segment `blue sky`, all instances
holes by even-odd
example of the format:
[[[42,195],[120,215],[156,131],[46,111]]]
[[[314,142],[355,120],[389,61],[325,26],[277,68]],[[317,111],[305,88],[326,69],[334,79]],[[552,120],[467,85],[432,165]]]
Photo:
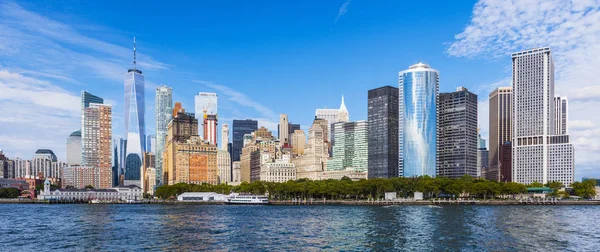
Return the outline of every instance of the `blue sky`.
[[[316,108],[338,108],[343,93],[351,120],[366,119],[367,90],[385,85],[397,86],[397,73],[420,60],[440,71],[440,92],[451,91],[462,85],[479,95],[480,103],[479,123],[487,139],[487,95],[494,87],[510,85],[510,52],[549,45],[554,51],[557,70],[556,93],[569,96],[571,102],[570,129],[577,155],[577,176],[600,176],[597,153],[600,149],[600,119],[588,116],[596,113],[590,109],[600,104],[600,84],[592,73],[600,66],[600,60],[585,55],[600,55],[600,13],[598,1],[447,1],[354,1],[229,1],[174,3],[159,1],[25,1],[0,3],[0,114],[0,147],[11,157],[30,158],[37,148],[52,148],[63,161],[66,157],[66,136],[80,128],[79,94],[83,89],[104,98],[113,105],[113,136],[123,135],[123,75],[132,64],[132,37],[137,38],[138,64],[146,77],[147,132],[154,132],[154,90],[157,84],[173,86],[174,101],[181,101],[186,109],[193,112],[193,96],[199,92],[218,92],[220,123],[228,123],[233,119],[255,118],[275,132],[279,113],[288,113],[291,122],[303,124],[305,130],[311,122]]]

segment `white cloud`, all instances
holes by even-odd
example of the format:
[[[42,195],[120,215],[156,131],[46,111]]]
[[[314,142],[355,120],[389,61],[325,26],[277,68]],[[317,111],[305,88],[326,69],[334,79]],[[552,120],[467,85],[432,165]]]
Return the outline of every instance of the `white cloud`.
[[[598,147],[592,143],[600,142],[600,134],[585,128],[579,128],[582,121],[596,125],[600,125],[600,117],[592,116],[596,114],[595,110],[600,104],[600,83],[595,75],[600,66],[600,44],[600,0],[580,1],[550,0],[480,0],[474,7],[471,21],[465,28],[463,32],[455,36],[455,41],[448,46],[447,53],[452,56],[473,58],[478,57],[504,61],[510,66],[510,53],[528,49],[547,46],[551,47],[555,64],[555,92],[568,97],[570,102],[569,117],[573,126],[570,131],[576,150],[576,167],[589,165],[599,161],[591,150]]]
[[[219,92],[219,96],[224,95],[229,100],[243,106],[248,107],[253,109],[259,113],[261,117],[268,118],[277,118],[276,114],[269,108],[255,101],[244,94],[234,90],[226,86],[215,84],[211,82],[207,81],[196,80],[192,81],[204,85]]]
[[[2,69],[0,75],[0,114],[4,115],[0,119],[0,147],[11,157],[30,158],[37,148],[48,148],[54,150],[61,160],[65,160],[66,144],[66,138],[72,132],[80,128],[80,109],[79,96],[62,89],[50,82],[25,76]]]
[[[349,5],[350,5],[351,1],[352,0],[348,0],[344,2],[340,8],[336,17],[334,21],[334,24],[337,23],[338,20],[347,13]]]

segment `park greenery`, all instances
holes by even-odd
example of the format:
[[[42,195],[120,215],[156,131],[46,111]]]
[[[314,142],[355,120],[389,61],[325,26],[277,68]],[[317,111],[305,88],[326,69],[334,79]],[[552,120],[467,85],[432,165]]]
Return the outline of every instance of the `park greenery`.
[[[270,198],[283,200],[297,198],[307,198],[337,200],[349,200],[380,199],[384,197],[385,192],[397,192],[397,197],[404,198],[413,197],[415,192],[422,192],[425,198],[479,198],[486,199],[499,198],[503,199],[512,198],[519,194],[526,193],[528,187],[548,187],[553,190],[550,196],[562,198],[566,198],[571,195],[560,188],[564,186],[559,182],[551,182],[545,185],[537,182],[527,185],[511,182],[497,182],[465,176],[457,179],[452,179],[444,177],[431,177],[426,176],[415,178],[367,179],[353,181],[345,177],[340,180],[327,180],[313,181],[306,179],[291,180],[283,183],[256,181],[250,183],[244,182],[237,186],[222,184],[217,185],[205,184],[189,184],[181,183],[173,185],[164,185],[157,188],[154,196],[165,199],[174,197],[185,192],[214,192],[223,194],[236,193],[268,194]],[[574,194],[586,198],[595,196],[594,183],[595,182],[574,182],[573,187]]]
[[[0,198],[16,198],[21,195],[21,191],[19,189],[15,188],[1,188],[0,191]]]

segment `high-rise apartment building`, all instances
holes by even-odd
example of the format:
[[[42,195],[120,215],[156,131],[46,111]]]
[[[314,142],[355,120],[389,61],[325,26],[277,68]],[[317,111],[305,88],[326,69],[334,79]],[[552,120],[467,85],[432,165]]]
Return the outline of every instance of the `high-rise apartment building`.
[[[232,142],[232,151],[231,155],[232,157],[232,161],[239,161],[242,153],[242,148],[244,147],[243,142],[243,138],[245,134],[250,134],[258,129],[258,121],[249,119],[244,120],[233,120],[232,131],[233,131]]]
[[[205,115],[203,119],[203,136],[205,141],[209,141],[207,142],[212,145],[217,145],[217,124],[218,126],[217,119],[217,115]]]
[[[80,157],[79,165],[85,163],[86,157],[83,148],[85,146],[85,142],[84,142],[86,130],[85,129],[85,109],[89,107],[90,105],[94,103],[99,104],[103,104],[104,100],[101,98],[82,90],[81,95],[81,128],[80,132],[81,136],[80,135],[82,142],[81,141],[81,146],[79,149],[80,154],[78,154],[82,157]],[[75,148],[75,146],[71,147]]]
[[[478,174],[477,159],[478,142],[477,135],[477,95],[470,92],[464,87],[458,87],[455,92],[438,94],[437,109],[437,176],[453,178],[459,178],[466,175],[476,178]]]
[[[112,168],[112,109],[111,105],[91,103],[84,111],[85,117],[83,128],[83,151],[85,159],[82,165],[89,167],[94,167],[98,169],[98,188],[103,189],[113,187]]]
[[[488,161],[489,163],[485,173],[485,177],[487,180],[498,181],[507,181],[506,178],[501,176],[503,167],[501,166],[500,157],[500,147],[506,142],[510,142],[512,138],[512,118],[513,106],[512,99],[513,91],[512,87],[498,87],[489,94],[489,144]]]
[[[364,172],[368,171],[368,149],[367,126],[367,121],[361,120],[363,121],[351,122],[341,122],[333,124],[333,154],[332,159],[327,162],[327,170],[331,171],[350,170]]]
[[[289,126],[288,115],[286,114],[280,114],[280,121],[278,127],[278,138],[280,142],[280,146],[284,146],[285,144],[290,142],[289,135]]]
[[[439,75],[438,71],[423,63],[418,63],[409,67],[409,69],[399,72],[399,174],[405,177],[415,177],[427,175],[433,177],[436,175],[436,143],[437,117],[436,110],[437,98],[439,87]]]
[[[77,166],[68,166],[61,169],[61,179],[62,177],[61,186],[64,188],[69,187],[73,187],[77,189],[82,189],[87,186],[91,185],[95,188],[99,188],[99,172],[97,167]]]
[[[61,174],[60,172],[63,167],[67,166],[66,163],[57,160],[57,158],[53,151],[48,149],[38,149],[35,153],[33,158],[30,163],[30,176],[38,178],[60,178]]]
[[[156,185],[162,185],[163,181],[162,175],[163,173],[162,156],[164,152],[166,143],[166,137],[169,123],[173,117],[172,112],[173,112],[172,89],[173,88],[163,85],[156,87],[155,107],[156,119],[156,158],[156,162],[155,166],[156,174]]]
[[[368,178],[387,178],[398,177],[398,108],[398,88],[390,86],[379,87],[368,91]]]
[[[570,186],[574,179],[574,151],[568,135],[556,135],[556,131],[554,103],[554,66],[550,47],[546,47],[517,52],[512,54],[513,110],[512,172],[512,180],[521,184],[529,184],[536,181],[544,184],[551,181],[560,181],[566,186]]]
[[[555,127],[556,135],[564,135],[568,134],[568,101],[567,97],[556,96],[555,98],[554,96],[554,101]]]
[[[81,165],[82,157],[82,136],[81,129],[70,134],[68,138],[67,139],[67,164],[70,165],[76,166],[77,165]]]
[[[135,37],[134,39],[134,53],[133,68],[128,70],[124,77],[124,128],[125,132],[126,148],[124,160],[125,174],[125,185],[132,184],[139,184],[140,178],[140,168],[142,164],[142,154],[145,150],[145,142],[146,138],[145,133],[145,85],[144,76],[141,70],[137,69],[136,64],[136,54]]]

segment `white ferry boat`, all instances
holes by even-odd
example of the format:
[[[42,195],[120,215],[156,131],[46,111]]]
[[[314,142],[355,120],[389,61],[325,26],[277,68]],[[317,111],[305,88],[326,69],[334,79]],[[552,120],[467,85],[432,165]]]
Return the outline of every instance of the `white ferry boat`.
[[[224,203],[231,204],[257,204],[262,205],[269,204],[269,200],[267,196],[261,195],[249,195],[231,194],[230,196],[226,198],[226,202]]]

